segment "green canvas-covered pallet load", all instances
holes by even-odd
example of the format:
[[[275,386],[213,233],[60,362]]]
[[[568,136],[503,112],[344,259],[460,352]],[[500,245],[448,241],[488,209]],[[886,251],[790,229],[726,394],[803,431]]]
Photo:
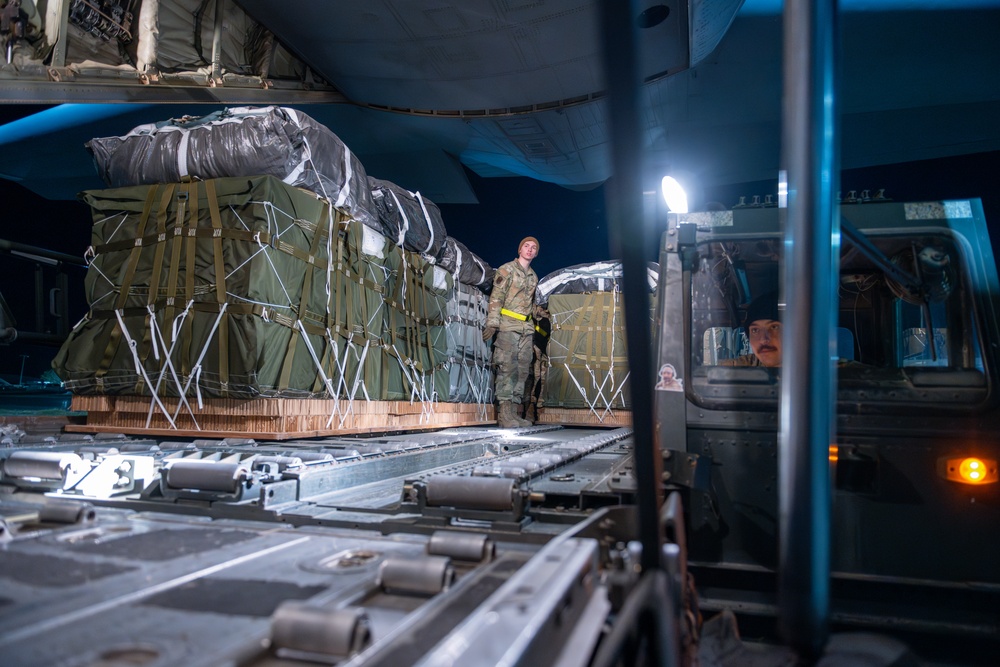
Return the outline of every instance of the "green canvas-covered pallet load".
[[[544,404],[546,408],[562,408],[595,410],[599,413],[606,410],[630,409],[628,382],[629,373],[622,298],[618,291],[577,294],[552,294],[547,301],[552,325],[548,347],[549,365],[546,378]]]
[[[613,292],[596,292],[585,294],[554,294],[549,298],[548,307],[551,316],[552,328],[548,350],[550,365],[547,372],[545,406],[571,408],[626,408],[628,404],[626,384],[628,373],[627,351],[623,327],[624,323],[620,294]]]
[[[539,404],[547,409],[585,410],[600,422],[613,410],[629,410],[628,365],[623,304],[619,287],[623,273],[620,261],[610,260],[571,266],[558,270],[540,279],[536,293],[536,302],[546,308],[550,314],[551,330],[547,347],[548,364],[546,368],[543,395]],[[649,315],[651,327],[659,267],[651,263],[647,268],[646,277],[650,292]]]
[[[85,284],[91,311],[74,329],[52,365],[75,394],[106,394],[249,398],[258,396],[368,398],[373,400],[446,398],[448,391],[444,321],[452,277],[412,253],[404,252],[375,231],[360,224],[313,193],[289,186],[270,175],[129,187],[83,193],[94,214],[93,257]]]

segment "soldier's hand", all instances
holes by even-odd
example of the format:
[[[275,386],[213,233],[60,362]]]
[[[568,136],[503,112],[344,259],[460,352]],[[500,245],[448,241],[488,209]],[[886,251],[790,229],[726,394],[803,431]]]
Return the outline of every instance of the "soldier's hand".
[[[494,326],[486,326],[483,331],[482,335],[483,341],[488,341],[492,339],[496,335],[498,328]]]

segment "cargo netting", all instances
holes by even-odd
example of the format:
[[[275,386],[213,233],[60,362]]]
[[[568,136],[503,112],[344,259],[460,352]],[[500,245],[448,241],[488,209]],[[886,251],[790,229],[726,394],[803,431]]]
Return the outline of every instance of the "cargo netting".
[[[398,246],[327,200],[267,175],[121,188],[82,193],[94,216],[90,264],[85,283],[90,312],[73,330],[53,364],[67,387],[77,394],[150,396],[149,420],[158,408],[172,425],[183,409],[196,423],[194,404],[204,397],[245,399],[263,396],[297,398],[335,398],[327,427],[335,426],[349,416],[355,400],[409,400],[431,414],[437,401],[490,399],[489,351],[480,338],[485,314],[484,295],[473,289],[456,291],[449,272]],[[180,398],[171,414],[160,398]]]

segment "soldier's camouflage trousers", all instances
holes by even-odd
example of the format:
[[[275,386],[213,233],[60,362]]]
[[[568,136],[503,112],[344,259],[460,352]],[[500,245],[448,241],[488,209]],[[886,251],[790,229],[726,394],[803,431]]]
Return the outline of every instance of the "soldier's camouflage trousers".
[[[522,399],[523,390],[528,377],[533,355],[533,335],[514,332],[499,332],[497,336],[493,354],[493,360],[496,367],[496,387],[495,396],[498,401],[512,401],[519,404]]]

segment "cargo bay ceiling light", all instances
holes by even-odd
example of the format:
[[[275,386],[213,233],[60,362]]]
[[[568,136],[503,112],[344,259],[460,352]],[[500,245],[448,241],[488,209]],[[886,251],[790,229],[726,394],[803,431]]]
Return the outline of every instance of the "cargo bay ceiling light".
[[[667,206],[670,211],[676,213],[688,213],[688,198],[683,188],[677,180],[671,176],[666,176],[662,178],[661,187],[662,193]]]

